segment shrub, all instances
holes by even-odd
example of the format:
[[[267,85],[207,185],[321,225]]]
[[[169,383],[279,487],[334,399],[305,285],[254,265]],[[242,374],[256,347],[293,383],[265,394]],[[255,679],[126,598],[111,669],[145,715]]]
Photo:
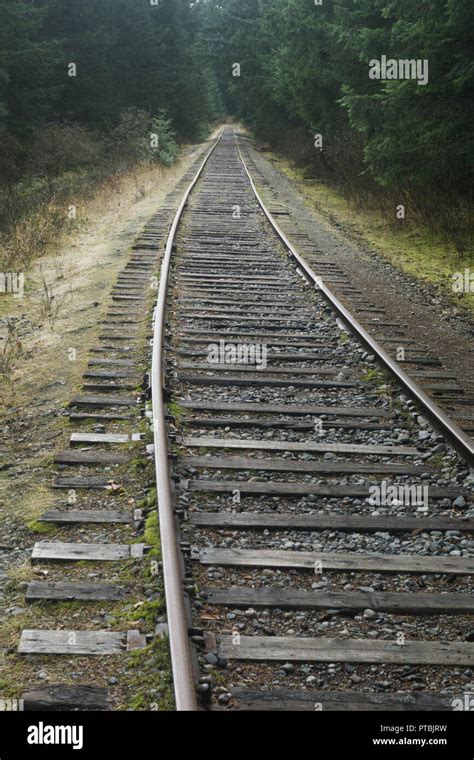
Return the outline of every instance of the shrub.
[[[47,125],[40,130],[32,145],[27,167],[30,173],[37,176],[53,177],[69,171],[95,166],[101,157],[101,142],[99,137],[88,129],[77,124],[60,124],[54,123]]]
[[[130,168],[139,163],[155,161],[156,160],[166,165],[172,164],[176,158],[178,151],[170,121],[167,116],[166,111],[162,110],[153,118],[145,111],[133,108],[122,112],[118,125],[111,131],[108,141],[115,166],[123,170]]]
[[[152,134],[156,135],[158,139],[158,146],[155,150],[155,158],[167,166],[171,165],[176,159],[178,152],[178,147],[175,138],[175,134],[172,128],[170,119],[168,118],[165,110],[161,110],[156,117],[151,120],[151,130]]]
[[[123,110],[116,128],[111,130],[107,140],[110,152],[109,154],[116,169],[123,171],[130,168],[136,164],[150,160],[150,118],[146,111],[134,108]]]

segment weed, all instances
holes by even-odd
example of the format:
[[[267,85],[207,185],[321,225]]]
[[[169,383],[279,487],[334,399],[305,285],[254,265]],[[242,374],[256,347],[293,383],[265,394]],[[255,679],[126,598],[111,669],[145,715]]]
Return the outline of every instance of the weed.
[[[18,331],[14,319],[8,318],[7,317],[6,322],[7,333],[0,353],[0,374],[7,376],[10,374],[14,360],[21,354],[22,349],[22,345],[19,339]]]
[[[182,406],[175,402],[168,402],[168,411],[169,415],[173,417],[176,423],[179,423],[180,418],[183,414],[185,410]]]
[[[58,292],[54,292],[53,286],[47,283],[42,267],[40,269],[42,282],[41,303],[42,301],[41,313],[43,317],[46,317],[52,330],[55,322],[58,317],[61,310],[72,293],[71,289],[69,288],[61,294]]]

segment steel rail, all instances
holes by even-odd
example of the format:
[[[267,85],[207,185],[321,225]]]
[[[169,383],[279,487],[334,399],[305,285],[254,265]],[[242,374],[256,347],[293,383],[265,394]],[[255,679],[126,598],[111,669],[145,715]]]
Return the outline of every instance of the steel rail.
[[[198,709],[194,682],[192,663],[182,585],[183,579],[173,508],[168,459],[168,443],[165,419],[163,343],[167,292],[172,251],[178,226],[189,196],[200,176],[209,158],[218,144],[224,131],[224,127],[213,145],[206,155],[195,176],[185,192],[174,218],[168,236],[162,262],[155,313],[151,377],[154,441],[154,453],[159,521],[169,637],[176,709],[180,711],[194,711]]]
[[[436,429],[447,438],[460,455],[466,460],[470,467],[474,467],[474,442],[448,416],[412,379],[366,330],[354,317],[300,255],[285,235],[266,207],[259,193],[241,152],[237,137],[234,132],[237,147],[242,164],[248,177],[255,196],[263,212],[280,240],[298,264],[307,280],[319,290],[355,336],[375,355],[378,362],[390,371],[412,399],[422,408],[424,416],[428,418]]]

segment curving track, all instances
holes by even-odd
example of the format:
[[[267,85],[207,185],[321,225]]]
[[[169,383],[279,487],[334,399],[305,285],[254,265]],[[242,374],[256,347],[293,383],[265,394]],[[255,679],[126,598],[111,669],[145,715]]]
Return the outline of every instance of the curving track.
[[[472,442],[358,323],[293,248],[262,203],[231,130],[226,128],[179,212],[168,240],[169,268],[163,267],[156,331],[153,393],[160,510],[164,553],[169,552],[169,571],[165,575],[178,709],[195,709],[195,685],[203,706],[230,709],[452,709],[452,702],[469,684],[474,650],[468,628],[473,609],[470,578],[474,570],[469,540],[473,525],[469,502],[469,467],[473,461]],[[166,445],[160,407],[166,387],[170,449]],[[436,425],[436,434],[415,424],[420,412]],[[374,370],[374,357],[391,375],[384,380]],[[383,497],[396,486],[397,500],[392,504]],[[372,506],[367,499],[374,493],[382,493],[381,501]],[[173,533],[173,510],[179,518],[179,532]],[[156,352],[164,339],[164,359]],[[165,292],[170,296],[165,317]],[[184,570],[179,570],[179,548]]]

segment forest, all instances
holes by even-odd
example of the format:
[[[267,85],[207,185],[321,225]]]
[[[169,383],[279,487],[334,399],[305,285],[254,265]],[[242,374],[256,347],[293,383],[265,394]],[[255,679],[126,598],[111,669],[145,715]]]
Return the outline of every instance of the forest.
[[[408,205],[423,223],[448,231],[460,251],[467,245],[464,233],[469,211],[469,184],[472,161],[472,60],[469,55],[474,11],[469,0],[194,0],[0,0],[0,235],[33,228],[32,214],[46,204],[63,206],[71,195],[89,191],[106,178],[146,161],[173,162],[180,143],[202,140],[217,122],[233,119],[248,126],[259,140],[301,164],[308,176],[317,176],[360,203],[371,202],[390,209],[396,203]],[[383,61],[406,63],[403,70],[374,76],[374,64]],[[423,66],[423,79],[411,76],[410,62]]]

